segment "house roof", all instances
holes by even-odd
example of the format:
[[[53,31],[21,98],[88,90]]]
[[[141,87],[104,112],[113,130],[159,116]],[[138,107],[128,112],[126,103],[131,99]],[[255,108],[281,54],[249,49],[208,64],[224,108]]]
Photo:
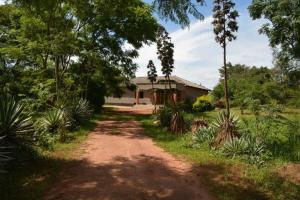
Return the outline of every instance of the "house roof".
[[[182,84],[186,86],[196,88],[210,91],[211,90],[199,84],[194,83],[190,81],[184,79],[177,76],[170,76],[170,80],[175,82],[178,83]],[[137,77],[132,80],[134,84],[151,84],[151,83],[147,77]],[[155,84],[161,81],[164,81],[165,79],[165,77],[163,76],[158,76],[156,81]]]

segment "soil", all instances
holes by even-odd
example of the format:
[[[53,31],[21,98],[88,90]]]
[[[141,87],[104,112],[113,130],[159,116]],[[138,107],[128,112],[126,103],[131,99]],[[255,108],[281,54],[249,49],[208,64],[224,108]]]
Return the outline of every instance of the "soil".
[[[209,200],[214,198],[199,184],[199,178],[191,173],[192,168],[188,163],[178,160],[162,149],[155,145],[151,139],[143,134],[143,130],[137,121],[120,121],[108,120],[99,122],[96,129],[91,133],[86,141],[82,144],[79,155],[69,167],[60,173],[60,179],[48,192],[45,197],[45,200],[135,200],[169,199],[176,200]]]

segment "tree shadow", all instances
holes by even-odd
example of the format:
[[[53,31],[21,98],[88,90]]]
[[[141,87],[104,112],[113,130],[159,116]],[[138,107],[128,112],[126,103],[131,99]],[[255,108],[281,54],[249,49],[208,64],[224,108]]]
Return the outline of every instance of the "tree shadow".
[[[207,189],[212,192],[219,199],[244,200],[262,200],[273,199],[273,197],[280,199],[298,199],[300,195],[299,185],[293,183],[282,177],[277,174],[271,174],[263,177],[259,182],[255,182],[253,179],[247,178],[243,171],[236,166],[235,167],[231,166],[209,163],[211,164],[204,164],[194,165],[192,170],[195,175],[197,175],[200,181],[205,182],[205,186],[209,186]],[[282,195],[282,191],[286,191],[286,193]]]
[[[119,156],[108,162],[95,165],[86,160],[76,161],[72,161],[72,167],[64,170],[59,175],[60,179],[48,193],[45,199],[50,200],[58,199],[63,200],[78,200],[87,199],[91,200],[96,199],[149,199],[196,199],[194,200],[208,199],[207,194],[203,191],[193,175],[188,171],[177,169],[166,165],[164,160],[158,157],[143,155],[139,155],[132,158],[123,157]]]

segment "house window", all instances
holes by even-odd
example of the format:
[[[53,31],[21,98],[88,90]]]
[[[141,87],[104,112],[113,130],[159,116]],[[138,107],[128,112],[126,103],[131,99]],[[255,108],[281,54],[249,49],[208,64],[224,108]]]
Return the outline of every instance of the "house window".
[[[144,93],[145,92],[141,91],[139,93],[139,98],[142,98],[140,99],[144,98]]]

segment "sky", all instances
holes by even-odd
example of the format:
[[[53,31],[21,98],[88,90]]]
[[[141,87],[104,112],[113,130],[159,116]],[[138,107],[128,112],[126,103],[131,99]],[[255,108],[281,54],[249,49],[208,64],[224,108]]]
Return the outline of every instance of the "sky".
[[[158,18],[159,23],[165,26],[170,35],[175,46],[174,51],[175,68],[173,74],[186,79],[205,86],[211,89],[216,85],[219,79],[219,72],[218,70],[222,65],[223,60],[222,49],[215,41],[211,23],[212,19],[211,14],[212,16],[212,0],[207,0],[207,5],[199,9],[205,16],[205,21],[200,21],[192,18],[191,23],[189,28],[183,29],[178,25],[171,22],[165,22]],[[262,24],[267,21],[261,20],[257,20],[253,21],[250,17],[247,9],[251,2],[251,0],[235,0],[237,10],[239,11],[240,16],[238,20],[239,28],[237,35],[237,39],[228,45],[228,55],[227,60],[233,64],[245,64],[249,66],[263,66],[272,67],[272,51],[269,46],[268,39],[265,35],[259,35],[258,30]],[[142,47],[139,51],[139,57],[135,61],[139,66],[136,76],[147,76],[147,66],[149,59],[153,60],[160,75],[161,66],[156,53],[156,44]],[[153,1],[151,0],[145,0],[148,3]],[[4,2],[4,0],[0,0],[0,4]]]
[[[218,69],[222,66],[223,58],[223,49],[215,42],[213,28],[211,24],[212,18],[212,7],[211,3],[207,3],[207,5],[200,9],[205,16],[205,21],[199,21],[194,19],[193,18],[189,29],[181,29],[181,27],[172,23],[159,20],[166,28],[170,35],[175,46],[174,51],[175,68],[173,74],[194,82],[205,86],[211,89],[216,85],[219,79],[219,73]],[[269,47],[268,38],[264,35],[259,35],[258,30],[263,23],[267,22],[263,20],[257,20],[253,21],[250,17],[247,9],[251,2],[251,0],[236,0],[236,7],[239,12],[240,16],[238,20],[239,28],[237,35],[237,40],[232,42],[228,46],[228,55],[227,60],[233,64],[245,64],[249,66],[264,66],[271,67],[273,58],[271,48]],[[161,67],[156,52],[156,44],[149,45],[151,46],[146,46],[139,50],[139,56],[136,60],[139,66],[136,76],[146,76],[147,72],[147,66],[149,59],[153,60],[159,72]],[[211,2],[211,0],[207,0],[207,2]]]

